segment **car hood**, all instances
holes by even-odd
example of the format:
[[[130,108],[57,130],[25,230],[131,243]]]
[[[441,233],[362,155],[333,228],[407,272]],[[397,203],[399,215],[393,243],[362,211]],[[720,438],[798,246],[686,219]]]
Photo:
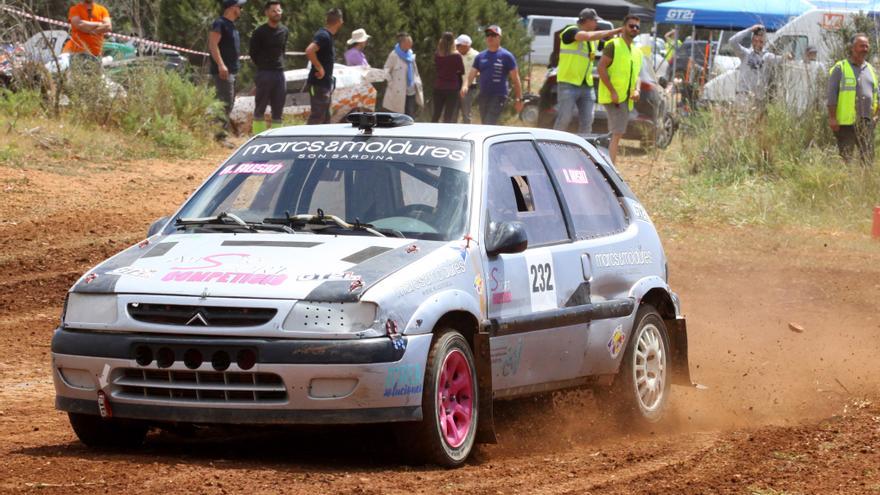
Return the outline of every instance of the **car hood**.
[[[218,234],[178,234],[154,237],[137,244],[109,259],[86,274],[74,285],[72,292],[103,293],[117,293],[298,299],[329,301],[356,301],[371,285],[418,260],[447,243],[436,241],[417,241],[395,238],[301,234]]]

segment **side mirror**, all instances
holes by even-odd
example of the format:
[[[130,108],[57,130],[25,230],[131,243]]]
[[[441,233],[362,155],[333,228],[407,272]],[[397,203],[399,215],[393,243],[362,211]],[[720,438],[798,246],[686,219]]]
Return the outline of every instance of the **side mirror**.
[[[147,237],[151,237],[156,234],[160,232],[162,228],[168,221],[170,217],[169,216],[165,216],[154,221],[150,226],[148,230]]]
[[[527,236],[524,225],[520,222],[515,221],[511,222],[505,222],[498,224],[490,223],[486,247],[488,255],[493,257],[503,253],[517,253],[525,251],[528,245]]]

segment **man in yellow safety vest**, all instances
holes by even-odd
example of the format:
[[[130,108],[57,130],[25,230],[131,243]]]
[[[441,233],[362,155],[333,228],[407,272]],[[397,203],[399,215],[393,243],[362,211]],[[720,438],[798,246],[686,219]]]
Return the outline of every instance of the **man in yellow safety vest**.
[[[598,16],[593,8],[585,8],[580,12],[577,24],[566,26],[560,34],[560,48],[557,75],[557,93],[558,97],[557,114],[553,129],[567,130],[576,108],[579,116],[578,135],[585,136],[592,132],[594,97],[592,67],[599,40],[608,38],[622,31],[622,28],[612,30],[596,31]]]
[[[851,36],[849,47],[849,58],[837,62],[831,69],[828,83],[827,102],[829,117],[829,125],[835,134],[840,154],[847,163],[851,161],[854,148],[858,148],[860,161],[863,166],[872,167],[874,160],[874,128],[878,113],[878,79],[875,69],[866,61],[870,49],[868,36],[862,32]]]
[[[639,97],[639,77],[642,61],[642,52],[635,47],[634,38],[640,33],[640,20],[637,16],[630,14],[623,19],[624,29],[621,36],[606,44],[598,68],[600,80],[598,95],[598,102],[603,105],[607,115],[608,129],[612,134],[609,150],[612,162],[616,161],[619,142],[626,131],[630,112]]]

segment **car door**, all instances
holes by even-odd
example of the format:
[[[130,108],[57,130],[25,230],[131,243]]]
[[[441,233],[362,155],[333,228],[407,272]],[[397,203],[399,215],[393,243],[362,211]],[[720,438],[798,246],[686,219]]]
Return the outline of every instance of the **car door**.
[[[583,358],[586,347],[586,327],[582,325],[561,325],[554,318],[562,311],[584,281],[578,253],[573,249],[568,226],[552,179],[532,139],[502,140],[485,146],[486,230],[504,222],[522,222],[528,237],[528,247],[524,252],[487,256],[485,286],[488,299],[488,317],[492,323],[491,352],[493,384],[497,397],[517,395],[545,389],[551,389],[579,376],[583,368]]]
[[[630,291],[638,281],[645,277],[662,273],[662,255],[659,246],[648,241],[653,237],[639,236],[639,228],[652,228],[646,223],[632,221],[624,205],[625,199],[585,149],[574,143],[539,141],[538,146],[558,181],[560,190],[571,215],[576,239],[574,245],[579,254],[584,275],[589,284],[589,301],[594,310],[589,326],[588,348],[583,370],[584,374],[613,374],[622,356],[632,323],[632,311],[635,302],[629,298]]]

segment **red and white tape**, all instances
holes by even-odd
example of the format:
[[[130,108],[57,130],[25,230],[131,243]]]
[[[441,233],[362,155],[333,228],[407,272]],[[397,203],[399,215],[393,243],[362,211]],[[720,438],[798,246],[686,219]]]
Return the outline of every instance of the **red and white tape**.
[[[119,39],[141,43],[147,45],[163,48],[176,50],[180,52],[196,55],[205,56],[209,56],[208,53],[159,42],[131,36],[113,33],[108,34]],[[32,14],[16,8],[0,5],[0,9],[9,13],[48,24],[70,29],[69,23]]]

